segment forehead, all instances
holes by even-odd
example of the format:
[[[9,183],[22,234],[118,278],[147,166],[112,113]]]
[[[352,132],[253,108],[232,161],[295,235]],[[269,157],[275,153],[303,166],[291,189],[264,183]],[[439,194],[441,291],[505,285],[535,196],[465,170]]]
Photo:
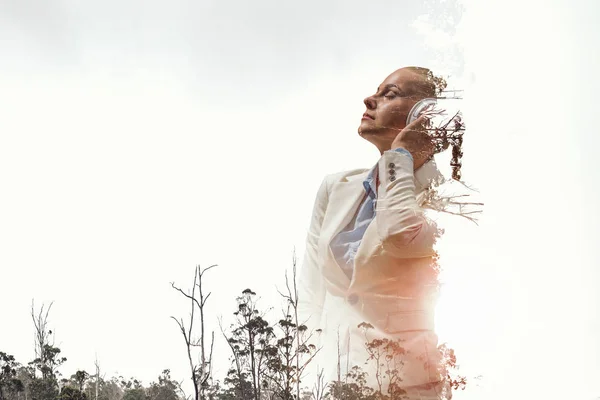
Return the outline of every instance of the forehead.
[[[414,87],[413,83],[416,83],[423,78],[417,73],[413,71],[406,69],[399,69],[391,74],[383,81],[379,87],[381,88],[387,85],[393,84],[398,86],[404,90],[409,90]]]

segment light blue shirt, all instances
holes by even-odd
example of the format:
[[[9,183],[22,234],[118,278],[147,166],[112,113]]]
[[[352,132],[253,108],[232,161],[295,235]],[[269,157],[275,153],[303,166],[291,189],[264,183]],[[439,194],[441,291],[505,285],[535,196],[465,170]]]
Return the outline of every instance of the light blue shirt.
[[[335,236],[330,245],[333,255],[340,266],[347,276],[351,279],[354,271],[354,260],[358,249],[367,228],[375,216],[375,201],[377,197],[376,178],[378,163],[370,171],[363,183],[364,189],[366,193],[364,199],[358,209],[357,213],[347,226],[339,233]],[[412,159],[412,155],[406,150],[402,148],[398,148],[393,150],[409,155]]]

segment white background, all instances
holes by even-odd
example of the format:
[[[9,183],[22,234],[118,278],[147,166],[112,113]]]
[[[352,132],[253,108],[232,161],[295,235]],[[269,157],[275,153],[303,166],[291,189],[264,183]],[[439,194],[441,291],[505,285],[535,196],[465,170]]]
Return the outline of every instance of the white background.
[[[170,316],[187,316],[187,302],[169,287],[172,280],[183,287],[190,286],[195,264],[220,266],[207,274],[211,330],[220,314],[229,322],[236,295],[249,286],[260,294],[262,305],[277,304],[275,285],[281,286],[295,246],[301,260],[314,195],[324,174],[374,165],[379,153],[356,134],[365,98],[396,68],[409,65],[427,66],[448,77],[452,88],[465,89],[464,112],[468,119],[463,176],[480,190],[487,207],[478,228],[461,234],[458,246],[443,249],[446,286],[438,311],[439,338],[456,348],[463,373],[477,379],[455,399],[590,399],[600,395],[600,333],[597,259],[598,219],[597,124],[599,5],[592,1],[462,1],[463,14],[455,2],[359,1],[148,1],[0,0],[0,348],[25,363],[33,358],[33,326],[29,315],[32,298],[38,305],[54,301],[49,321],[67,361],[62,372],[67,376],[79,369],[92,370],[96,354],[106,375],[134,376],[148,383],[167,367],[178,380],[188,376],[182,338]],[[217,377],[221,377],[228,367],[226,344],[217,333]]]

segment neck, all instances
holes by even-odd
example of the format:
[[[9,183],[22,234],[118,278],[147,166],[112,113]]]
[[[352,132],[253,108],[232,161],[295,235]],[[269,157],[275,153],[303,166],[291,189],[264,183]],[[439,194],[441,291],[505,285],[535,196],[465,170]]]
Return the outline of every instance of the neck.
[[[391,135],[387,135],[383,133],[363,132],[359,132],[360,136],[371,143],[377,148],[381,156],[386,151],[390,150],[393,142],[397,134]]]
[[[377,148],[381,156],[386,151],[391,150],[392,145],[391,147],[392,142],[391,141],[388,141],[384,142],[373,142],[373,143]]]

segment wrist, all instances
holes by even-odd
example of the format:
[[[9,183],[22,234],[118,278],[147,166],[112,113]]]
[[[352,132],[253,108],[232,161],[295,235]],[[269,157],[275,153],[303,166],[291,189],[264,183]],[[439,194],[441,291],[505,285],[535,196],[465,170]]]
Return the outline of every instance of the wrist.
[[[401,153],[405,152],[409,154],[414,157],[414,153],[407,144],[401,142],[399,143],[393,143],[391,146],[390,150],[393,151],[401,152]]]
[[[399,153],[407,155],[412,161],[414,170],[419,169],[424,163],[428,161],[431,156],[429,153],[422,151],[412,151],[403,146],[394,146],[389,150]]]
[[[393,151],[397,153],[403,154],[413,159],[413,156],[411,152],[404,147],[393,147],[389,150],[392,151]]]

